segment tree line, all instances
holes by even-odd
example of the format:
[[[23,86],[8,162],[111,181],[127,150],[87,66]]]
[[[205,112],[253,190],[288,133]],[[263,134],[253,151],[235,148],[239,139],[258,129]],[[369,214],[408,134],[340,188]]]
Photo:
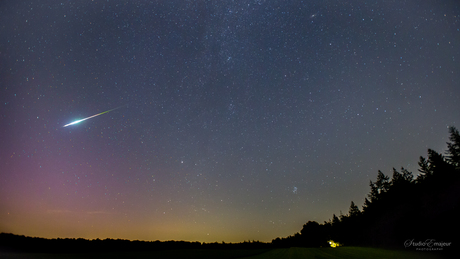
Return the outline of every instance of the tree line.
[[[399,170],[393,168],[391,178],[379,170],[376,181],[369,181],[370,192],[365,199],[361,211],[352,200],[347,214],[338,216],[333,213],[332,219],[321,224],[314,221],[308,221],[299,233],[285,238],[277,238],[272,240],[272,244],[278,247],[289,247],[293,246],[310,247],[328,246],[328,241],[332,240],[344,245],[357,246],[403,247],[406,240],[418,240],[423,241],[429,239],[442,240],[458,244],[459,239],[454,231],[460,229],[459,221],[456,217],[460,214],[460,133],[455,127],[449,127],[450,136],[445,155],[428,148],[427,158],[421,156],[418,162],[419,168],[419,173],[416,177],[404,167]]]
[[[87,253],[110,252],[141,252],[165,250],[192,249],[266,249],[271,248],[271,244],[266,242],[252,241],[246,241],[238,243],[231,243],[219,242],[208,243],[168,240],[170,241],[146,241],[119,239],[95,239],[91,240],[80,238],[57,238],[51,239],[36,237],[30,237],[21,235],[17,235],[9,233],[0,233],[0,251],[7,252],[53,253]]]

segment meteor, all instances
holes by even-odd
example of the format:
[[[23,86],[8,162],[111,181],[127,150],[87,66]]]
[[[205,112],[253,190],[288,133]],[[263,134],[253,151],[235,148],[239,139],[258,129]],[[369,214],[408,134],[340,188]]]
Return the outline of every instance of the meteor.
[[[83,119],[77,120],[68,124],[67,124],[62,127],[65,127],[80,123],[81,122],[104,114],[112,111],[122,107],[122,106],[115,108],[98,114],[94,115],[91,116]]]

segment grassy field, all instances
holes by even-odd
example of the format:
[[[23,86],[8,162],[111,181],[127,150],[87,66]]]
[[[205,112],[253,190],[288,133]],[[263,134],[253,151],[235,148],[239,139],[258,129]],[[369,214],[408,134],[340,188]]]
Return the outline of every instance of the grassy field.
[[[158,258],[178,259],[181,258],[193,259],[197,258],[204,259],[216,258],[223,259],[241,258],[248,259],[298,259],[302,258],[321,259],[343,259],[350,258],[365,259],[369,258],[378,259],[387,259],[391,258],[400,259],[424,259],[447,258],[440,253],[434,252],[422,252],[398,250],[391,250],[376,248],[354,247],[341,247],[337,248],[294,248],[263,250],[221,250],[201,249],[179,250],[170,250],[150,252],[109,253],[81,254],[66,254],[14,253],[0,253],[0,258],[9,258],[21,259],[32,258],[49,258],[53,259],[66,258],[72,259],[81,258]]]
[[[32,253],[4,253],[0,252],[0,258],[15,259],[27,259],[31,258],[36,259],[76,259],[80,258],[91,259],[108,258],[106,259],[119,258],[137,258],[141,259],[146,258],[162,259],[160,258],[175,259],[183,258],[192,259],[209,259],[213,258],[226,259],[249,257],[267,252],[267,249],[234,250],[204,249],[184,249],[182,250],[168,250],[148,252],[134,252],[100,253],[93,253],[89,254],[85,253],[65,254]]]
[[[390,258],[401,259],[427,259],[444,258],[441,253],[427,252],[421,252],[397,250],[392,250],[376,248],[358,247],[340,247],[336,248],[297,248],[275,249],[269,251],[261,254],[243,258],[248,259],[298,259],[302,258],[323,259],[344,259],[348,258],[365,259],[371,258],[376,259],[386,259]]]

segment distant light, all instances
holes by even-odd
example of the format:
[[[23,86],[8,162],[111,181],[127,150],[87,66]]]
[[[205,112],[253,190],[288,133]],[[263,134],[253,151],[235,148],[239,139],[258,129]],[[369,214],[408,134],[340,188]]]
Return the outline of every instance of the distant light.
[[[331,245],[330,246],[334,248],[340,246],[340,244],[335,242],[332,240],[331,240],[327,242]]]

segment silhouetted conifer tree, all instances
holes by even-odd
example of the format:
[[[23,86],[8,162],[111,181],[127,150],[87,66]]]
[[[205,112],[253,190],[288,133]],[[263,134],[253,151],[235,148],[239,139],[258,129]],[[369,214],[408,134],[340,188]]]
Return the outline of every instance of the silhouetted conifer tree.
[[[351,204],[349,210],[349,217],[356,217],[360,215],[361,213],[357,205],[352,201],[351,200]]]
[[[450,142],[447,142],[448,147],[447,156],[447,160],[458,170],[460,166],[460,134],[458,130],[454,127],[449,127],[450,138],[449,136],[449,138]]]
[[[371,202],[366,198],[365,198],[363,206],[363,212],[368,210],[371,205]]]
[[[335,226],[339,224],[340,222],[339,218],[334,214],[333,215],[332,222],[332,226]]]
[[[432,171],[428,162],[424,157],[420,156],[418,164],[420,168],[418,170],[420,173],[417,178],[416,181],[419,183],[428,178],[432,175]]]
[[[401,169],[401,173],[404,180],[405,181],[409,183],[411,183],[413,180],[413,176],[412,172],[411,172],[407,170],[403,167]]]
[[[369,200],[368,205],[369,205],[373,202],[375,202],[378,198],[378,196],[379,192],[377,187],[375,183],[370,180],[370,185],[369,183],[370,189],[370,193],[368,194]],[[370,206],[365,206],[368,207]]]
[[[389,177],[384,174],[379,170],[378,171],[377,180],[375,183],[375,185],[379,194],[383,193],[387,191],[388,191],[390,185],[389,181]]]

